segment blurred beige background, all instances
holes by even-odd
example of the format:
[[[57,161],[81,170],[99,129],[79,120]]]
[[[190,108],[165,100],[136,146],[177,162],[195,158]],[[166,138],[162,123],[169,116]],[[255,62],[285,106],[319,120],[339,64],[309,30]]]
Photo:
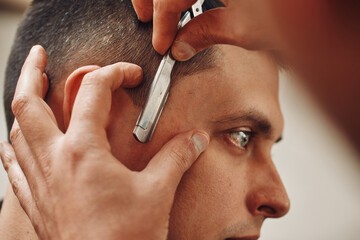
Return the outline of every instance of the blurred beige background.
[[[282,73],[280,85],[280,99],[285,119],[284,139],[279,145],[274,147],[273,158],[288,191],[291,201],[291,209],[288,215],[278,220],[267,220],[262,231],[262,240],[356,240],[360,239],[360,157],[344,137],[341,131],[337,129],[313,100],[299,82]],[[21,12],[27,1],[5,0],[0,0],[0,65],[0,92],[3,93],[3,82],[6,63],[17,26],[22,17]],[[2,98],[1,97],[0,120],[0,140],[7,140]],[[0,174],[0,198],[4,195],[8,183],[6,174],[2,168]],[[15,4],[21,2],[21,6]]]

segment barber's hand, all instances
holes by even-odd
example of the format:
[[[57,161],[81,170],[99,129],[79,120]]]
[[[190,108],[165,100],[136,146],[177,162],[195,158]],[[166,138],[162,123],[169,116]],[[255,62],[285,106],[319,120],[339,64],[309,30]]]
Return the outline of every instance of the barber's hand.
[[[95,70],[84,77],[74,104],[70,125],[65,135],[59,130],[54,116],[47,104],[43,101],[48,85],[44,71],[46,64],[46,53],[42,47],[33,47],[22,69],[12,106],[16,119],[11,132],[11,139],[14,149],[7,143],[1,143],[1,157],[14,191],[41,239],[166,239],[168,231],[168,221],[176,189],[182,176],[207,146],[209,139],[206,133],[199,131],[193,131],[178,135],[165,145],[154,157],[142,172],[132,172],[111,154],[105,128],[109,119],[112,93],[120,87],[131,87],[137,85],[142,77],[142,70],[138,66],[127,63],[119,63]]]
[[[146,22],[153,19],[153,46],[160,54],[164,54],[168,48],[172,45],[172,53],[175,58],[180,61],[188,60],[198,52],[214,44],[227,44],[236,45],[249,50],[272,50],[280,45],[277,33],[269,10],[266,1],[240,0],[222,0],[227,6],[207,11],[193,19],[187,24],[177,33],[177,26],[181,12],[191,7],[197,1],[193,0],[132,0],[136,12],[140,20]]]

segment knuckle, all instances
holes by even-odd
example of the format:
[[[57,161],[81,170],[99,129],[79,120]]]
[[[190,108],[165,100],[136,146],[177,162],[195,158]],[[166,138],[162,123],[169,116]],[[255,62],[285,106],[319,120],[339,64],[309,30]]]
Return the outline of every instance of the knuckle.
[[[66,138],[61,147],[61,152],[63,152],[65,156],[64,159],[67,164],[66,163],[66,168],[68,168],[68,170],[75,171],[78,167],[80,162],[82,162],[87,159],[91,158],[95,155],[101,156],[100,155],[100,153],[101,149],[95,144],[89,143],[88,141],[84,141],[84,139],[82,135],[78,134],[72,134],[72,135],[67,138]]]
[[[195,30],[197,30],[199,34],[199,41],[202,42],[206,43],[207,45],[218,44],[222,43],[220,39],[219,32],[213,29],[213,28],[211,24],[204,24],[199,20],[195,18],[194,20],[196,20],[198,24],[199,28]],[[211,17],[209,22],[213,22],[217,20],[216,19],[212,17]]]
[[[184,28],[184,31],[186,28],[186,31],[179,36],[179,39],[183,38],[186,41],[188,41],[192,43],[193,47],[198,50],[202,50],[205,46],[208,46],[213,44],[218,43],[219,40],[217,39],[216,32],[211,28],[212,24],[211,24],[207,22],[204,23],[201,19],[197,18],[194,18],[190,21],[192,21],[192,27]],[[188,38],[190,37],[188,36],[196,36],[194,37]]]
[[[1,156],[1,158],[4,170],[8,173],[10,169],[11,165],[10,160],[3,156]]]
[[[99,88],[104,86],[105,84],[106,86],[106,77],[99,77],[97,73],[95,72],[90,72],[85,75],[81,84],[81,86]]]
[[[100,80],[96,78],[95,75],[95,73],[94,75],[91,71],[91,73],[87,73],[84,77],[82,81],[81,85],[91,85],[89,86],[95,85],[100,81],[102,80],[100,78]]]
[[[13,126],[13,127],[10,132],[10,139],[11,143],[15,144],[15,143],[20,141],[22,137],[22,134],[20,128],[17,126]]]
[[[11,107],[13,112],[16,117],[21,115],[29,108],[31,99],[28,95],[24,94],[21,93],[21,94],[16,95],[12,102]]]
[[[114,74],[115,72],[117,77],[119,74],[119,78],[123,78],[124,77],[124,73],[130,69],[131,69],[132,64],[124,62],[121,62],[117,63],[113,65],[114,72]],[[108,77],[109,79],[111,75],[108,72]]]
[[[30,215],[30,219],[34,228],[34,229],[37,234],[41,233],[41,231],[40,233],[41,229],[39,225],[31,216],[31,214],[28,215]]]
[[[3,153],[1,153],[1,158],[3,166],[6,172],[9,172],[11,167],[11,164],[13,160],[10,155],[5,152]]]
[[[82,143],[83,141],[78,137],[74,136],[76,137],[72,137],[65,142],[63,146],[63,152],[65,152],[69,157],[66,159],[72,160],[81,158],[84,152],[86,151],[87,147]]]
[[[89,90],[95,89],[99,89],[108,88],[110,84],[112,83],[108,80],[111,79],[111,75],[110,71],[108,72],[104,72],[104,71],[100,73],[96,72],[91,72],[85,75],[82,82],[80,87],[83,88],[85,87],[86,88]]]
[[[17,179],[12,179],[11,181],[11,185],[14,193],[19,199],[20,201],[21,199],[19,194],[20,192],[19,180]]]

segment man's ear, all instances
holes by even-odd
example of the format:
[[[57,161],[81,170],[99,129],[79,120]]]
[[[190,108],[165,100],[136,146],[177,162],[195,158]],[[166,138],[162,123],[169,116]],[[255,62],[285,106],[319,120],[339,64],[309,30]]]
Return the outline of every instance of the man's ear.
[[[64,125],[66,129],[68,128],[74,103],[79,89],[82,81],[86,74],[87,74],[96,70],[100,68],[99,66],[91,65],[87,66],[81,67],[72,72],[65,82],[64,97],[63,107]]]

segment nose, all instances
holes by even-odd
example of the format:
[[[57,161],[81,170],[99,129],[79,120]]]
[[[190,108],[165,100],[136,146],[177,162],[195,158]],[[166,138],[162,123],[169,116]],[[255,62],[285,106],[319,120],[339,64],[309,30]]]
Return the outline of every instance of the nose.
[[[247,195],[246,200],[246,204],[249,211],[255,216],[262,216],[266,218],[278,218],[283,216],[289,211],[290,205],[290,201],[286,192],[285,188],[275,167],[272,161],[268,162],[259,163],[251,169],[252,175],[251,182],[249,185],[250,188]]]

